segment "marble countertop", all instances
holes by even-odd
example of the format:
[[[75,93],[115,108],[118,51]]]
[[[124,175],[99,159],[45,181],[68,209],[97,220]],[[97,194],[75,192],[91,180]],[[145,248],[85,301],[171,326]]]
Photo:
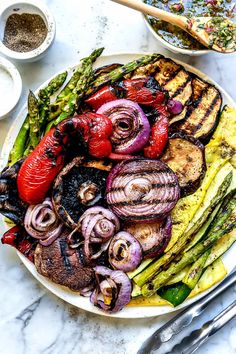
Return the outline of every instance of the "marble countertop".
[[[115,319],[91,314],[73,307],[57,298],[42,287],[36,281],[22,264],[12,248],[0,246],[0,350],[1,354],[119,354],[135,354],[143,341],[170,318],[170,315],[157,318],[130,320]],[[131,52],[158,51],[168,56],[181,59],[205,72],[214,79],[236,99],[236,55],[220,55],[213,53],[200,58],[174,55],[162,49],[147,30],[140,14],[132,10],[126,9],[107,0],[90,0],[84,1],[70,0],[66,3],[62,0],[48,0],[46,2],[53,12],[57,23],[57,34],[55,43],[48,54],[43,60],[31,64],[17,65],[21,73],[24,86],[24,92],[17,108],[9,118],[0,122],[0,147],[4,140],[5,134],[15,118],[20,107],[26,99],[28,89],[34,89],[41,83],[60,70],[67,66],[78,62],[80,58],[90,53],[92,49],[101,46],[105,46],[105,53],[118,52]],[[227,354],[236,353],[236,318],[198,350],[198,354],[219,354],[223,352]],[[229,304],[236,297],[236,287],[217,298],[204,315],[194,321],[192,325],[183,332],[182,336],[211,318],[218,312]]]

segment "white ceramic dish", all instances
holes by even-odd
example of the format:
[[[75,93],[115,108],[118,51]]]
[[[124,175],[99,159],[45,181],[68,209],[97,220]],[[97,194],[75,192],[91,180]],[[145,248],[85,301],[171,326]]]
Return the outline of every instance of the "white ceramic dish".
[[[16,61],[23,62],[32,62],[37,60],[43,57],[46,53],[53,43],[55,36],[56,30],[56,26],[54,18],[52,14],[49,10],[41,1],[37,0],[26,0],[22,1],[18,0],[6,0],[1,2],[0,9],[0,52],[6,56]],[[24,13],[28,13],[40,15],[43,19],[47,27],[48,32],[46,37],[43,43],[37,48],[31,51],[22,53],[11,50],[4,45],[2,41],[4,34],[4,30],[7,18],[14,13],[20,14]]]
[[[0,57],[0,67],[8,73],[12,81],[12,88],[13,92],[11,94],[11,104],[8,106],[6,106],[6,110],[2,113],[0,115],[0,120],[6,118],[10,112],[14,109],[20,98],[22,91],[22,80],[20,75],[16,67],[8,60],[2,57]]]
[[[37,273],[34,265],[18,252],[19,257],[30,272],[38,281],[50,291],[60,298],[77,307],[101,315],[122,318],[139,318],[152,317],[172,312],[191,304],[211,290],[209,290],[200,294],[184,303],[176,308],[174,308],[167,306],[145,307],[127,307],[120,312],[113,315],[107,314],[99,310],[90,303],[88,298],[81,297],[76,293],[54,283]],[[0,168],[2,169],[6,164],[9,152],[17,135],[26,114],[26,105],[21,111],[10,129],[6,138],[2,151],[2,162]],[[143,53],[134,53],[132,54],[115,54],[101,57],[97,61],[97,67],[113,63],[126,63],[145,54]],[[233,107],[236,107],[236,105],[231,97],[216,83],[206,75],[192,67],[182,62],[177,61],[181,64],[184,65],[186,69],[194,73],[200,77],[214,84],[221,91],[224,104],[228,104]],[[223,260],[224,264],[228,272],[231,272],[236,265],[236,260],[235,256],[236,248],[236,244],[224,255]],[[0,224],[1,231],[7,228],[1,217]],[[39,89],[44,87],[50,80],[41,85]],[[71,72],[73,67],[67,69]]]
[[[211,50],[205,49],[199,50],[195,50],[179,48],[171,44],[165,40],[160,36],[159,36],[150,24],[147,19],[146,15],[142,15],[145,23],[147,27],[152,34],[158,41],[161,45],[170,51],[176,54],[182,54],[192,56],[199,56],[207,54],[211,52]]]

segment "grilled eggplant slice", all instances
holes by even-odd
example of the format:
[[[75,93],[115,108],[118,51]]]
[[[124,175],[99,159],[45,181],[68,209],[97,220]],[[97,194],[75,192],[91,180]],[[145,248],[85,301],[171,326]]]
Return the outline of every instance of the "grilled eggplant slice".
[[[165,58],[161,58],[154,63],[146,66],[138,68],[134,73],[132,77],[133,78],[148,76],[150,75],[155,77],[155,78],[162,88],[168,92],[170,98],[180,101],[184,107],[182,112],[178,115],[174,116],[170,121],[170,125],[174,122],[182,120],[185,116],[187,112],[187,106],[190,101],[192,94],[192,85],[191,83],[192,79],[191,74],[186,71],[183,66],[176,63],[170,59]]]
[[[83,157],[77,157],[70,163],[64,167],[64,168],[57,177],[54,184],[52,195],[54,206],[57,213],[60,218],[68,227],[75,228],[77,225],[79,218],[86,209],[94,205],[104,205],[105,201],[104,194],[105,193],[106,181],[107,176],[111,168],[111,165],[107,165],[102,161],[94,161],[83,163]]]
[[[205,155],[205,151],[204,146],[200,141],[192,137],[182,133],[176,133],[169,137],[169,143],[167,148],[162,158],[162,159],[176,174],[178,178],[181,189],[181,192],[183,196],[193,193],[197,190],[206,171]]]
[[[220,93],[216,87],[202,80],[197,77],[193,77],[192,81],[193,93],[191,100],[191,103],[188,107],[187,112],[183,120],[175,124],[174,129],[182,131],[199,139],[204,140],[212,133],[215,128],[217,124],[218,118],[222,103],[222,98]]]

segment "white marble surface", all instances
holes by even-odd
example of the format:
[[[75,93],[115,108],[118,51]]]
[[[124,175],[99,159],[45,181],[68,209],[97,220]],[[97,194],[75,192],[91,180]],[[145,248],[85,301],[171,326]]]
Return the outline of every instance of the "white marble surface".
[[[106,318],[88,313],[70,306],[49,293],[36,282],[20,262],[13,249],[6,247],[0,246],[0,354],[7,354],[135,354],[143,341],[156,329],[168,320],[170,316],[141,320],[125,320]],[[79,58],[87,54],[97,46],[106,46],[106,53],[115,52],[121,52],[160,51],[167,55],[172,55],[159,47],[155,40],[147,31],[140,14],[128,9],[123,8],[107,0],[70,0],[66,2],[62,0],[46,0],[54,14],[57,24],[57,31],[56,42],[46,57],[41,62],[18,66],[24,82],[24,92],[21,101],[16,110],[8,119],[0,122],[0,147],[10,125],[14,120],[21,104],[25,101],[28,89],[35,89],[40,83],[68,65],[78,62]],[[236,99],[236,56],[212,54],[200,58],[180,57],[185,61],[197,67],[212,77],[220,84]],[[198,354],[231,354],[236,353],[236,320],[234,320],[198,350]],[[193,325],[189,328],[183,334],[202,324],[235,299],[236,289],[232,289],[215,301],[201,318],[194,321]]]

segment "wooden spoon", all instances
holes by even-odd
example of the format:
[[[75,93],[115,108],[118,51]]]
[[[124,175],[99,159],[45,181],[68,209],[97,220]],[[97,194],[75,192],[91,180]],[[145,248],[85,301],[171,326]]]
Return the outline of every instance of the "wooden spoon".
[[[221,17],[188,17],[171,13],[146,4],[141,1],[135,0],[112,0],[112,1],[141,12],[145,14],[153,16],[179,27],[183,30],[187,32],[193,37],[206,47],[222,53],[231,53],[236,51],[236,26],[233,22]]]

